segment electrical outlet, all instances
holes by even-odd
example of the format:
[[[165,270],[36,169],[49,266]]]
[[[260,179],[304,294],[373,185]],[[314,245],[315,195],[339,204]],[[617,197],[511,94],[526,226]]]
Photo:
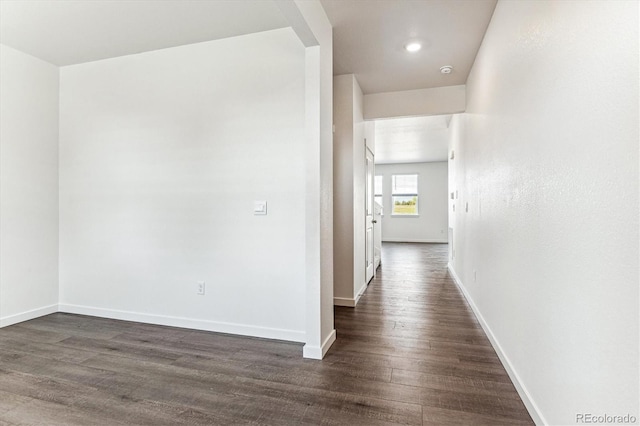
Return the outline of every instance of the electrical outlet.
[[[198,281],[197,283],[196,294],[199,295],[205,295],[205,281]]]

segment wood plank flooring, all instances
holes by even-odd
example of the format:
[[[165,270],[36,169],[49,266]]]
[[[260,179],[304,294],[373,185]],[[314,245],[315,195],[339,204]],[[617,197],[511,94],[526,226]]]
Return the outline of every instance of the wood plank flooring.
[[[222,425],[247,424],[288,425],[309,424],[336,425],[515,425],[534,424],[477,321],[446,271],[447,245],[388,243],[383,247],[383,264],[356,308],[336,307],[335,316],[338,339],[322,362],[302,359],[302,345],[68,314],[55,314],[0,329],[0,425]]]

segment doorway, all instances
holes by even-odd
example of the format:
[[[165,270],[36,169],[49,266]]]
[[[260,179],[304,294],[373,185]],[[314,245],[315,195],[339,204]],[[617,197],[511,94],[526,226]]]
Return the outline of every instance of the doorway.
[[[366,173],[365,196],[365,280],[368,284],[374,276],[375,265],[374,258],[375,249],[374,244],[374,223],[375,225],[374,213],[374,154],[367,146],[366,150],[365,161]]]

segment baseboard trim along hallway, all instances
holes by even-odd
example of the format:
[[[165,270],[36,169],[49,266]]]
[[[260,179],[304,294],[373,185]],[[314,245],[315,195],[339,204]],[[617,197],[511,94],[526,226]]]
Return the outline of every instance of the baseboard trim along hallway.
[[[515,369],[513,367],[508,357],[503,350],[490,327],[485,320],[477,306],[459,278],[452,266],[448,264],[448,268],[454,281],[467,301],[482,328],[487,336],[515,387],[533,420],[538,425],[544,425],[549,424],[544,418],[537,406],[524,385]]]
[[[336,332],[327,336],[319,348],[296,343],[150,324],[167,318],[137,317],[145,323],[59,312],[0,329],[0,357],[3,366],[0,376],[0,424],[38,425],[43,424],[79,425],[90,424],[239,424],[292,425],[317,423],[373,426],[466,424],[492,426],[530,426],[534,423],[495,350],[447,269],[448,246],[440,244],[383,243],[382,264],[356,307],[335,307]],[[105,311],[63,304],[59,309],[115,316],[132,315],[112,310]],[[181,326],[194,326],[188,319]]]

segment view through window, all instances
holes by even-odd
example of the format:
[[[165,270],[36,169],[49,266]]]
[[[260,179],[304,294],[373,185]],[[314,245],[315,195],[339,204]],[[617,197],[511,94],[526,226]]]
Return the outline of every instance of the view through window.
[[[392,175],[392,196],[393,206],[392,215],[418,215],[418,174],[403,174],[401,175]]]

